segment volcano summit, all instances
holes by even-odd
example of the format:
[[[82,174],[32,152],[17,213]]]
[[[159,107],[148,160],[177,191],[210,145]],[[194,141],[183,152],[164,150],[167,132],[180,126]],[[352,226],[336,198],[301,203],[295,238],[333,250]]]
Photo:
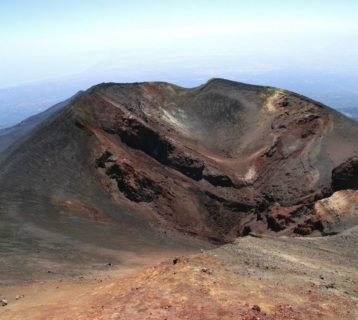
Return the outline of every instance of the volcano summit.
[[[319,103],[294,93],[275,88],[249,85],[221,79],[214,79],[199,87],[188,89],[160,82],[126,84],[104,83],[80,93],[51,111],[31,119],[37,125],[21,131],[21,136],[0,153],[0,230],[2,255],[12,253],[13,258],[5,259],[0,267],[5,270],[7,280],[22,273],[25,268],[32,275],[50,266],[39,263],[40,259],[51,261],[58,273],[65,272],[67,263],[75,263],[81,269],[84,261],[97,265],[104,259],[117,259],[120,264],[130,255],[159,252],[189,252],[216,244],[233,242],[237,237],[249,235],[320,236],[336,234],[354,227],[358,221],[358,123]],[[11,140],[4,130],[0,136],[1,147]],[[25,265],[17,265],[18,261],[25,258]],[[114,251],[119,251],[123,254],[118,258]]]

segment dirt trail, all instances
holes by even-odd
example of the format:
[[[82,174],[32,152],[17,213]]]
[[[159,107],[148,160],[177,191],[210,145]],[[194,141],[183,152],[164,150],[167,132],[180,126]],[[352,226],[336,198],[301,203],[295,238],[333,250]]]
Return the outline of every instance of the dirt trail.
[[[197,254],[172,257],[159,257],[144,268],[132,270],[123,270],[113,269],[109,271],[85,276],[80,280],[49,281],[21,287],[7,287],[1,292],[11,298],[24,293],[25,297],[19,300],[9,299],[9,305],[0,310],[1,319],[159,319],[298,319],[357,319],[358,301],[358,254],[355,246],[358,236],[358,227],[336,236],[321,238],[257,238],[251,236],[239,239],[234,243]]]

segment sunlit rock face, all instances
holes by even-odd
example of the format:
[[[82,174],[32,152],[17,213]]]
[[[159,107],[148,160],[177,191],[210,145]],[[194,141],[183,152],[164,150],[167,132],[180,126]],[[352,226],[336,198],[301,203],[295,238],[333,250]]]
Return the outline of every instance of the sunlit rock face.
[[[337,233],[352,226],[357,225],[358,221],[358,190],[342,190],[334,193],[331,197],[320,200],[316,202],[314,208],[315,212],[319,219],[322,223],[324,232],[329,234],[333,233]]]

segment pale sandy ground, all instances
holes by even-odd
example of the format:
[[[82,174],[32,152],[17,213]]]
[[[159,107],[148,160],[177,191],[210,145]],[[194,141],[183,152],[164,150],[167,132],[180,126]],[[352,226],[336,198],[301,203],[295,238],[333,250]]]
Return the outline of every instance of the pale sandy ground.
[[[259,238],[251,236],[239,239],[233,244],[191,255],[158,256],[143,260],[141,266],[133,268],[123,268],[110,267],[106,270],[84,274],[83,277],[49,280],[24,285],[3,287],[0,294],[9,300],[8,306],[0,308],[0,319],[125,319],[244,319],[248,320],[281,319],[331,319],[358,320],[358,257],[357,250],[358,228],[354,228],[336,236],[321,238]],[[22,299],[16,300],[16,295],[24,295]]]

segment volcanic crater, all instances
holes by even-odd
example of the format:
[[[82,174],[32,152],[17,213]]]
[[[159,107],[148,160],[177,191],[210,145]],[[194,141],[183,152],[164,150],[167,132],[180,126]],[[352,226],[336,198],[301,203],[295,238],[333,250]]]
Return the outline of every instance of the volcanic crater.
[[[41,278],[45,268],[54,268],[53,274],[74,276],[89,270],[101,268],[104,259],[123,266],[143,265],[135,257],[139,255],[143,260],[177,254],[187,254],[226,243],[234,243],[238,237],[316,236],[330,236],[346,232],[357,225],[358,219],[358,123],[319,103],[295,93],[276,88],[250,85],[222,79],[213,79],[196,88],[184,88],[164,82],[153,82],[126,84],[103,83],[78,94],[58,107],[31,120],[35,124],[18,132],[16,142],[5,130],[0,136],[2,151],[0,155],[0,214],[1,256],[11,254],[10,258],[2,259],[0,267],[4,275],[3,283],[12,284]],[[260,313],[258,308],[246,314]]]

